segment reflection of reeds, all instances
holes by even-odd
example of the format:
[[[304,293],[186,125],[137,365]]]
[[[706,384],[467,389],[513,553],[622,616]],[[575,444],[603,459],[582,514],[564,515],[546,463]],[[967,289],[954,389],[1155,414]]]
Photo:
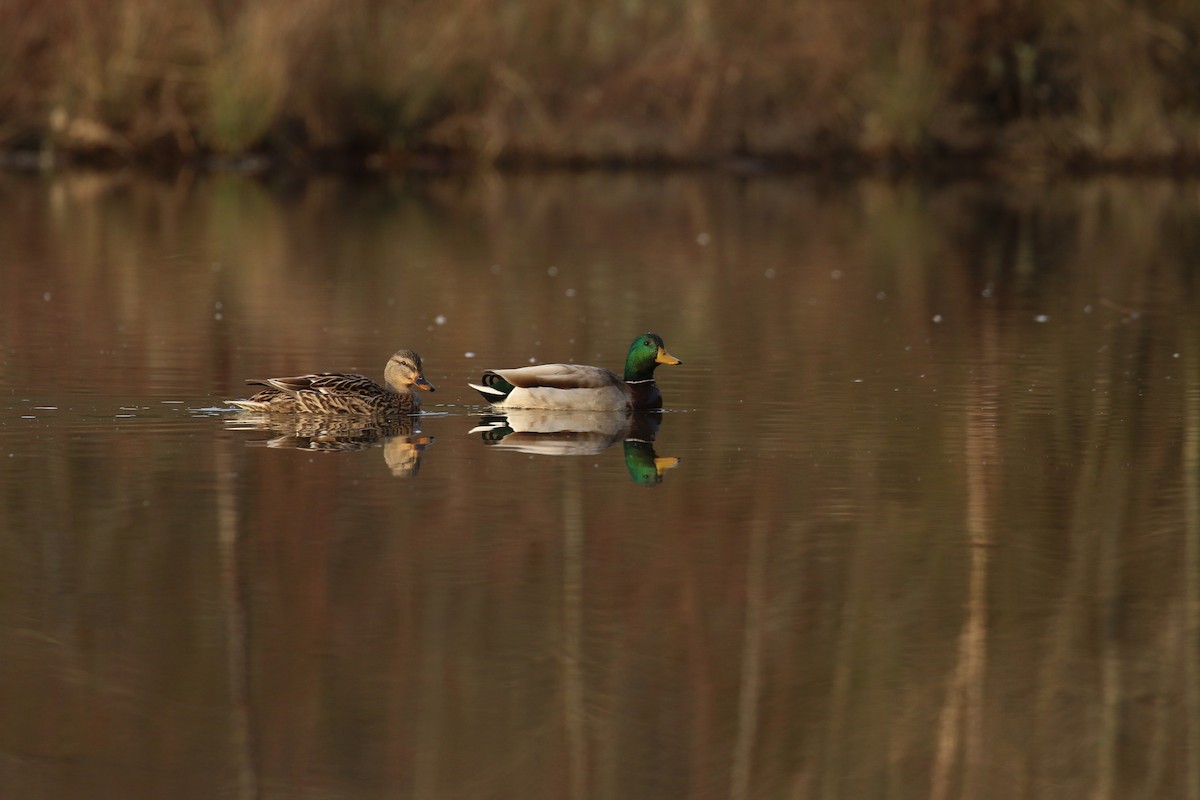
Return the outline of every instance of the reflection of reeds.
[[[239,508],[231,450],[234,445],[231,437],[223,436],[214,447],[214,468],[216,499],[216,547],[219,553],[219,582],[222,615],[225,622],[225,641],[229,696],[229,759],[233,797],[250,798],[258,796],[254,758],[255,751],[253,709],[250,677],[248,611],[240,553],[241,539],[239,521]]]
[[[567,797],[571,800],[584,800],[588,795],[588,769],[586,695],[583,640],[584,622],[584,569],[585,529],[582,498],[583,480],[577,462],[566,467],[566,481],[562,498],[562,557],[563,573],[562,602],[562,647],[563,727],[567,744]]]
[[[987,650],[988,587],[990,551],[994,544],[992,503],[996,478],[993,465],[999,462],[1000,388],[1004,382],[997,318],[993,308],[982,311],[971,360],[980,372],[967,388],[964,429],[966,475],[965,544],[970,550],[964,615],[953,669],[948,677],[944,703],[939,716],[936,753],[932,764],[931,797],[936,800],[953,796],[978,797],[986,751],[984,746]],[[958,782],[951,782],[957,765]]]
[[[1184,409],[1184,433],[1182,442],[1183,488],[1185,535],[1182,561],[1184,565],[1184,618],[1182,642],[1174,646],[1184,652],[1182,660],[1184,674],[1193,678],[1186,681],[1184,691],[1185,727],[1188,742],[1200,742],[1200,682],[1194,679],[1200,675],[1200,389],[1200,349],[1196,346],[1200,338],[1200,326],[1194,316],[1190,316],[1184,329],[1185,384],[1189,389]],[[1188,747],[1185,785],[1187,797],[1200,797],[1200,748]]]
[[[742,643],[738,685],[737,726],[730,766],[731,775],[729,797],[733,800],[745,800],[753,795],[750,790],[755,748],[758,737],[760,707],[763,701],[763,655],[765,636],[765,620],[768,603],[766,578],[768,559],[768,519],[758,519],[750,526],[747,558],[745,631]]]
[[[0,12],[0,142],[131,154],[272,151],[295,161],[323,152],[388,155],[417,151],[461,152],[480,159],[593,160],[692,160],[746,153],[808,159],[836,152],[908,160],[939,153],[1000,155],[1014,161],[1155,160],[1196,153],[1200,96],[1193,83],[1196,57],[1188,43],[1200,35],[1200,10],[1182,5],[1157,13],[1133,4],[1109,3],[1097,9],[1084,0],[964,7],[951,13],[931,2],[762,2],[749,15],[736,2],[578,3],[566,8],[549,0],[521,0],[501,6],[468,0],[439,3],[313,0],[164,4],[148,0],[39,2],[12,0]]]

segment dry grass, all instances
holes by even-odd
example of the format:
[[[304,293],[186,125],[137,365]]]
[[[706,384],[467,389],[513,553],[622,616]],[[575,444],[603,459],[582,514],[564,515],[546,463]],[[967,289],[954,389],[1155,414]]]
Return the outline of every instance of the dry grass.
[[[475,0],[343,3],[315,0],[163,4],[147,0],[65,0],[59,3],[7,0],[0,8],[0,142],[7,148],[112,153],[128,158],[267,152],[297,163],[335,154],[387,164],[424,152],[488,162],[705,162],[737,155],[812,161],[838,154],[875,162],[915,164],[949,156],[1021,165],[1166,164],[1194,160],[1200,150],[1200,8],[1183,2],[1143,5],[1066,0],[949,6],[929,0],[902,3],[763,0],[748,14],[742,5],[716,0],[571,4],[526,0],[497,5]]]

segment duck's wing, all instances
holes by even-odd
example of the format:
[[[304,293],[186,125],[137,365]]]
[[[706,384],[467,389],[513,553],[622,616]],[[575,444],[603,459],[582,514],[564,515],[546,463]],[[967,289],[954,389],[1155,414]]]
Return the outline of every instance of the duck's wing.
[[[372,380],[362,375],[337,373],[315,373],[297,376],[273,378],[247,382],[258,383],[288,393],[294,393],[307,390],[325,394],[349,394],[364,395],[381,392],[382,388]]]
[[[593,366],[570,364],[540,364],[531,366],[511,369],[489,370],[515,387],[528,389],[537,388],[576,389],[600,389],[612,386],[622,386],[624,382],[618,375],[609,369]]]

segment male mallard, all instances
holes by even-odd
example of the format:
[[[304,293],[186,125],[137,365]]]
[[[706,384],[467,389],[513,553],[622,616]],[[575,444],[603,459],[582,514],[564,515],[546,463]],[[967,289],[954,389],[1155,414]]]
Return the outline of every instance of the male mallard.
[[[421,358],[413,350],[401,350],[392,355],[385,368],[386,388],[361,375],[336,373],[318,373],[289,377],[246,380],[248,384],[268,386],[245,400],[231,400],[225,401],[244,410],[275,413],[351,414],[366,415],[410,414],[419,410],[420,400],[413,387],[436,391],[423,375]]]
[[[486,371],[482,377],[482,384],[471,384],[492,406],[500,408],[555,409],[586,411],[658,409],[662,407],[662,397],[652,375],[659,364],[677,365],[682,362],[665,351],[661,337],[653,333],[646,333],[633,341],[627,357],[623,379],[609,369],[592,366],[569,364],[544,364],[518,368]]]

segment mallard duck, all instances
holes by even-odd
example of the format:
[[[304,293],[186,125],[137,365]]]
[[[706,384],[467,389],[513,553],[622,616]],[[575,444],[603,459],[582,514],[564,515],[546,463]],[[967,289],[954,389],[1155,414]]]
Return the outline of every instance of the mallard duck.
[[[636,410],[657,409],[662,407],[662,398],[654,379],[654,372],[659,364],[679,365],[681,361],[666,352],[661,337],[653,333],[647,333],[633,340],[627,357],[623,379],[611,370],[601,367],[570,364],[543,364],[511,369],[489,370],[482,375],[482,384],[471,384],[493,407],[554,410],[597,411],[629,409]]]
[[[362,375],[337,373],[319,373],[288,377],[246,380],[247,384],[267,386],[247,399],[225,401],[241,409],[260,412],[280,413],[351,414],[371,416],[414,413],[420,409],[420,399],[413,387],[436,391],[423,374],[421,357],[413,350],[401,350],[392,355],[385,368],[385,387]]]

